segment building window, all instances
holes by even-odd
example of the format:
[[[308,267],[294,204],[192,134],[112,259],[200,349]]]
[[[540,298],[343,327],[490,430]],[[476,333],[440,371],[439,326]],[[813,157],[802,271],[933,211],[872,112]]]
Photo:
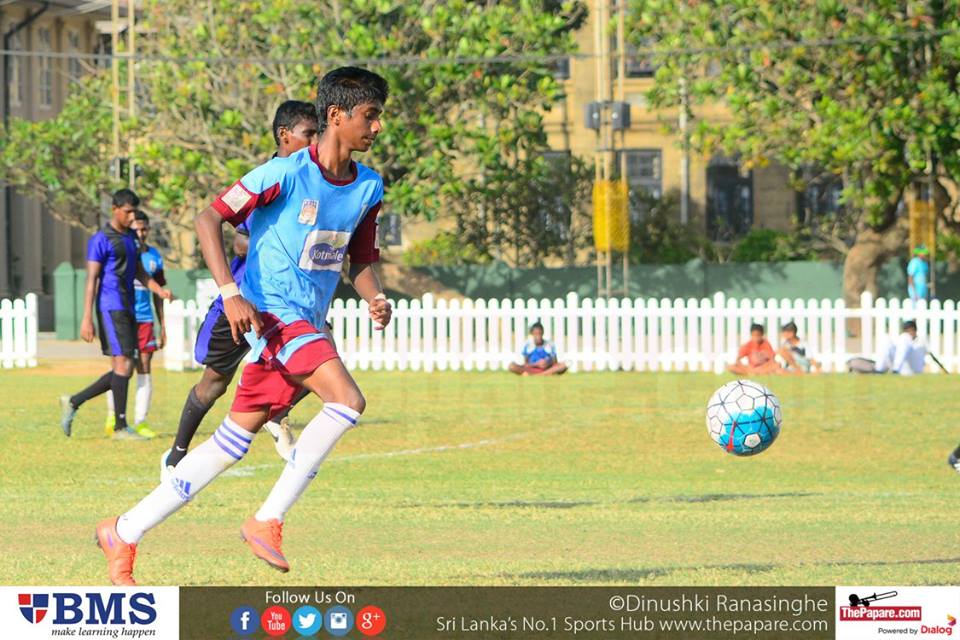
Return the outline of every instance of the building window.
[[[569,194],[571,185],[572,161],[572,155],[569,150],[545,151],[542,156],[548,165],[548,180],[550,185],[541,206],[540,213],[544,229],[551,234],[564,241],[569,239],[571,219],[571,205]]]
[[[38,59],[38,72],[39,107],[50,108],[53,103],[53,78],[52,57],[41,54]],[[49,27],[42,27],[38,29],[38,45],[41,52],[52,52],[52,35]]]
[[[625,163],[626,177],[629,188],[629,202],[631,219],[634,223],[644,219],[653,201],[658,200],[662,197],[662,151],[658,149],[635,149],[618,152],[616,159],[615,173],[619,174]]]
[[[10,98],[10,105],[13,107],[18,107],[22,104],[22,100],[24,93],[24,83],[26,74],[24,68],[25,57],[18,55],[7,55],[8,73],[8,87]],[[23,49],[21,34],[18,32],[11,37],[10,44],[11,50],[20,51]]]
[[[819,219],[838,214],[842,208],[841,199],[843,187],[843,182],[841,177],[831,173],[819,173],[809,170],[804,170],[798,176],[806,186],[803,190],[797,192],[797,221],[802,224],[815,224]]]
[[[554,78],[558,80],[566,80],[570,78],[570,57],[565,57],[557,60],[552,63]]]
[[[627,78],[640,78],[653,77],[655,70],[651,54],[646,52],[643,53],[639,52],[637,47],[631,44],[627,44],[626,49],[626,59],[625,64]]]
[[[79,81],[83,73],[83,69],[80,59],[75,57],[70,57],[67,62],[68,82],[72,84]],[[67,48],[69,53],[79,53],[81,49],[80,46],[80,35],[78,31],[72,30],[67,30]]]
[[[707,214],[708,230],[712,239],[721,241],[732,240],[746,234],[751,229],[753,221],[753,184],[751,171],[742,172],[738,160],[724,157],[715,157],[710,162],[707,169]]]

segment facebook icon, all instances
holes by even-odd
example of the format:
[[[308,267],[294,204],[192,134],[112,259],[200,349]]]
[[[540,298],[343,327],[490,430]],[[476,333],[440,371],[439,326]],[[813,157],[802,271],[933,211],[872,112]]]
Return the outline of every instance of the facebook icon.
[[[230,621],[231,626],[234,632],[242,636],[253,635],[259,627],[258,620],[258,613],[254,608],[247,606],[241,606],[234,611],[231,616]]]

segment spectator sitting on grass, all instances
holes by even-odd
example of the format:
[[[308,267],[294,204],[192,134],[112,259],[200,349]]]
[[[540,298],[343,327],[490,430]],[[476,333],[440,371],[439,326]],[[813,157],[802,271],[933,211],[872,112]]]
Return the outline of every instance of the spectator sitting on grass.
[[[811,373],[819,373],[821,369],[820,363],[811,357],[807,346],[798,336],[798,329],[796,324],[791,321],[781,327],[781,334],[782,340],[780,349],[777,355],[778,361],[782,365],[784,373],[800,375]]]
[[[563,373],[568,369],[565,364],[558,362],[555,346],[544,338],[544,327],[539,321],[530,326],[530,338],[525,344],[521,352],[524,364],[514,363],[509,364],[509,371],[519,375],[558,375]]]
[[[740,347],[736,361],[728,367],[728,371],[737,375],[750,375],[775,373],[780,369],[780,365],[775,360],[776,355],[770,343],[765,337],[765,331],[762,325],[755,323],[750,327],[751,339]]]
[[[901,334],[895,339],[887,336],[882,343],[875,362],[875,372],[880,373],[890,372],[902,375],[909,375],[923,373],[927,351],[925,342],[918,337],[917,323],[911,319],[903,322]]]

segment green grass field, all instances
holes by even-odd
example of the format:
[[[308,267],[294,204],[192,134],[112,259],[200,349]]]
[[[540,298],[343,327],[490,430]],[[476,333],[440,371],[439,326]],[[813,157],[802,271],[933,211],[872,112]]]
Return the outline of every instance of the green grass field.
[[[239,526],[264,499],[282,467],[268,436],[259,436],[246,459],[144,539],[139,550],[136,577],[146,584],[297,585],[538,585],[625,584],[661,585],[960,584],[960,553],[955,505],[960,479],[944,462],[960,435],[958,384],[950,377],[823,376],[805,379],[778,377],[763,380],[781,397],[785,426],[774,447],[756,458],[738,459],[721,451],[708,437],[703,418],[706,399],[727,378],[706,374],[582,374],[553,379],[518,378],[502,373],[369,373],[356,374],[369,402],[363,425],[345,437],[286,522],[284,547],[293,570],[279,575],[254,559],[237,537]],[[69,441],[59,431],[56,395],[85,386],[98,369],[77,364],[0,372],[1,584],[103,584],[107,580],[101,554],[92,541],[95,521],[128,509],[158,483],[158,455],[170,445],[182,401],[198,374],[156,372],[152,425],[163,433],[153,442],[111,442],[102,435],[104,403],[99,399],[82,408]],[[228,407],[231,391],[209,415],[198,437],[208,437]],[[294,422],[306,422],[320,407],[312,399],[294,410]]]

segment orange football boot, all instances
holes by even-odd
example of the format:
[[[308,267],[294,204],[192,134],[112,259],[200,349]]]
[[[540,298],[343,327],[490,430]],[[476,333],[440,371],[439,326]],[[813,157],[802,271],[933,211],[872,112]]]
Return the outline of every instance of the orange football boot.
[[[103,520],[97,524],[96,537],[98,547],[102,550],[107,559],[109,577],[113,585],[133,586],[137,584],[132,575],[133,567],[137,549],[137,545],[124,542],[118,535],[116,527],[118,518],[114,517]]]
[[[282,523],[275,518],[262,523],[251,516],[243,525],[241,529],[241,538],[249,545],[255,556],[266,562],[270,566],[284,573],[289,571],[290,567],[281,550],[282,538]]]

